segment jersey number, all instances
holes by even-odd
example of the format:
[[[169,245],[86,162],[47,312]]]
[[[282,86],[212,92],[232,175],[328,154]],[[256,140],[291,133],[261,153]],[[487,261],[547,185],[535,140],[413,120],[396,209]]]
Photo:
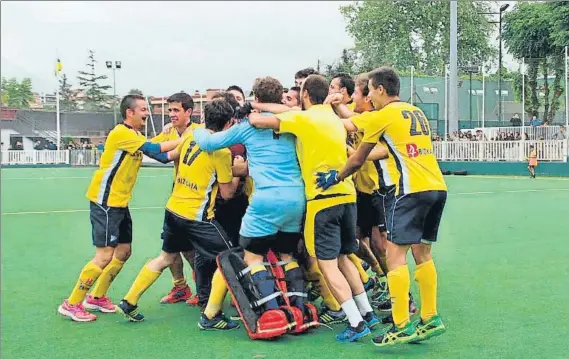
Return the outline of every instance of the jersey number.
[[[190,166],[195,160],[202,151],[200,147],[198,149],[191,157],[190,154],[195,146],[196,146],[196,142],[192,141],[189,146],[187,151],[186,152],[182,162],[188,166]]]
[[[415,111],[411,112],[412,111],[402,110],[402,115],[405,119],[409,119],[411,121],[410,132],[410,136],[425,135],[429,135],[430,133],[429,126],[427,121],[423,114],[419,111]],[[419,123],[420,129],[418,132],[417,128],[417,123]]]

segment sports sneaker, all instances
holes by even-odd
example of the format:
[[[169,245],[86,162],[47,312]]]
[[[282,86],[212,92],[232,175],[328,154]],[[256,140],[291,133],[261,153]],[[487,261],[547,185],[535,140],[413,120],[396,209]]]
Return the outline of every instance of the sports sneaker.
[[[328,325],[335,324],[339,324],[343,322],[347,321],[347,317],[343,310],[340,309],[339,311],[334,311],[326,307],[322,307],[321,311],[319,315],[319,319],[320,323],[326,324]]]
[[[350,325],[343,331],[336,336],[337,341],[345,343],[346,342],[352,342],[371,334],[370,330],[367,326],[365,322],[361,321],[357,327],[351,327]]]
[[[125,300],[123,298],[117,306],[117,310],[123,314],[129,321],[134,322],[140,322],[144,320],[144,316],[139,312],[139,309],[137,305],[132,305]]]
[[[389,296],[389,292],[387,291],[376,291],[371,295],[370,300],[370,305],[373,307],[379,307],[381,303],[385,302],[389,302],[390,304]]]
[[[79,322],[86,322],[95,321],[97,317],[93,314],[86,311],[81,303],[74,305],[69,304],[68,300],[65,300],[58,308],[58,312],[62,315],[70,318],[74,321]]]
[[[392,345],[408,343],[414,341],[417,337],[417,332],[416,327],[413,323],[409,322],[402,328],[398,328],[395,326],[391,327],[391,329],[380,335],[372,339],[372,343],[376,346],[381,347]]]
[[[198,324],[198,327],[203,330],[231,330],[239,328],[241,326],[237,322],[227,319],[220,311],[213,319],[208,319],[204,313],[202,313],[200,320]]]
[[[162,298],[161,297],[160,303],[167,304],[171,304],[179,302],[188,300],[192,296],[192,292],[189,286],[186,284],[182,286],[174,286],[168,294]]]
[[[364,315],[363,318],[369,328],[372,329],[376,327],[380,322],[377,317],[373,312],[369,312]]]
[[[116,307],[111,301],[109,297],[103,296],[105,297],[96,298],[89,294],[86,297],[83,303],[84,308],[91,310],[96,310],[103,313],[112,313],[116,312]]]
[[[442,334],[447,330],[439,315],[435,315],[435,316],[431,318],[425,322],[421,319],[416,328],[417,338],[412,342],[418,342],[423,341]]]
[[[197,294],[192,297],[187,299],[186,302],[187,305],[194,306],[198,306],[199,304],[199,299]]]

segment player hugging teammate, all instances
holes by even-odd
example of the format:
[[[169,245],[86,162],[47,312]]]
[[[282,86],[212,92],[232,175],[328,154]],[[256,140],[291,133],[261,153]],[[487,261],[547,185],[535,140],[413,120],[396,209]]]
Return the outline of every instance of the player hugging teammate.
[[[393,313],[384,323],[390,326],[371,341],[377,346],[416,342],[444,333],[445,327],[437,311],[437,274],[431,254],[446,201],[446,185],[432,151],[428,121],[420,109],[399,100],[400,79],[392,69],[380,68],[352,79],[343,73],[335,76],[331,83],[310,68],[295,74],[296,86],[285,94],[278,80],[268,77],[257,79],[253,89],[255,100],[245,104],[243,91],[234,86],[205,106],[205,126],[179,125],[174,141],[158,144],[146,143],[137,131],[148,112],[125,98],[121,107],[125,123],[117,126],[108,138],[99,171],[95,175],[88,197],[91,201],[94,244],[98,247],[95,259],[85,267],[71,296],[60,306],[60,313],[82,321],[95,320],[80,304],[89,288],[99,278],[98,288],[85,301],[86,308],[111,312],[114,306],[104,295],[128,256],[119,243],[127,244],[130,251],[131,233],[127,204],[137,175],[120,170],[126,153],[144,153],[163,162],[178,160],[175,183],[165,211],[162,253],[144,266],[118,308],[131,322],[143,320],[136,302],[167,266],[181,262],[180,254],[195,249],[196,288],[202,313],[198,326],[204,330],[231,330],[240,325],[223,314],[222,306],[228,290],[249,335],[253,339],[273,338],[288,333],[301,333],[322,324],[347,323],[347,328],[335,336],[339,342],[351,342],[369,335],[380,323],[373,310]],[[417,265],[415,276],[421,294],[420,319],[414,323],[409,317],[417,311],[410,296],[410,277],[405,256],[410,248]],[[215,199],[218,191],[225,200],[231,199],[240,186],[241,178],[248,178],[248,190],[234,212]],[[184,299],[190,297],[179,268],[173,271],[175,284]],[[128,189],[112,185],[116,174],[128,175]],[[308,300],[308,289],[313,300],[322,295],[323,307],[319,314]],[[98,211],[108,219],[103,239],[97,215]],[[229,148],[241,145],[243,152],[233,160]],[[188,114],[189,104],[177,94],[181,110]],[[377,277],[371,279],[363,265],[370,265]],[[128,169],[138,171],[140,160],[135,158]],[[218,214],[225,224],[215,221]]]

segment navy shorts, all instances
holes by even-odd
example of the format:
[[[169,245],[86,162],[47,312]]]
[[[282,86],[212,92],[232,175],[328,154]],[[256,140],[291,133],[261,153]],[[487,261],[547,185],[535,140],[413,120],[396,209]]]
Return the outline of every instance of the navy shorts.
[[[445,205],[447,196],[447,191],[427,191],[395,196],[387,196],[386,199],[387,230],[388,234],[387,239],[391,242],[400,245],[409,245],[423,243],[430,244],[436,242],[440,223]]]
[[[207,221],[198,221],[186,219],[176,215],[166,209],[164,220],[162,236],[163,242],[162,250],[167,253],[175,253],[189,251],[195,248],[198,253],[206,259],[214,260],[219,253],[232,247],[233,245],[222,227],[215,220]]]
[[[379,193],[379,191],[375,191],[371,194],[361,192],[357,192],[357,225],[360,229],[360,233],[363,238],[371,236],[372,228],[377,226],[381,232],[385,232],[386,230],[385,220],[384,195]]]
[[[128,244],[132,243],[132,221],[128,207],[123,208],[103,206],[90,201],[90,219],[92,226],[92,242],[95,247],[115,247],[119,244]]]

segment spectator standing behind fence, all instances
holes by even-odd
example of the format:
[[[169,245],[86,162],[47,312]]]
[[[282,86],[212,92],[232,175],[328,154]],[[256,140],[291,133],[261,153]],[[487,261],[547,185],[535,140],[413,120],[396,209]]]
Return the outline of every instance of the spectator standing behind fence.
[[[511,119],[510,120],[512,126],[521,126],[521,119],[518,113],[515,113]]]
[[[541,125],[541,121],[534,115],[533,117],[532,115],[532,121],[531,119],[530,124],[532,127],[536,127]]]
[[[559,131],[553,135],[552,139],[557,140],[563,140],[567,139],[567,135],[565,131],[565,126],[560,126]]]
[[[536,168],[538,164],[537,157],[537,153],[534,146],[530,146],[530,154],[529,158],[528,169],[530,173],[530,178],[535,178],[535,166]]]

